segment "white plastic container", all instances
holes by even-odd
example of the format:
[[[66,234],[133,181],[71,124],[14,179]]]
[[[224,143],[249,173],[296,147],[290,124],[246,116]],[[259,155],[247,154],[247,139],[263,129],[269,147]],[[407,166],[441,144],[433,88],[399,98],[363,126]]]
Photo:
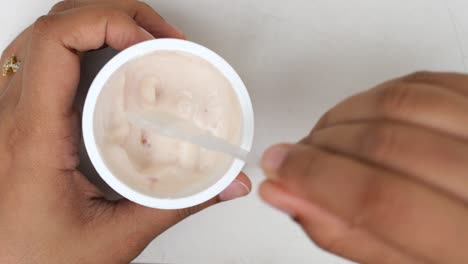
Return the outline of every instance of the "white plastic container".
[[[84,142],[91,161],[96,170],[104,181],[119,194],[127,199],[144,206],[161,209],[178,209],[185,208],[200,204],[211,199],[220,193],[232,183],[244,167],[245,162],[240,160],[235,160],[230,168],[224,175],[220,175],[219,179],[215,184],[200,192],[190,196],[174,199],[163,199],[150,196],[141,193],[126,184],[113,174],[104,161],[98,148],[94,133],[94,120],[96,103],[101,92],[110,77],[122,66],[129,61],[139,57],[147,55],[156,51],[179,51],[192,54],[206,60],[219,70],[227,79],[231,84],[240,102],[243,116],[243,128],[241,142],[241,147],[249,152],[252,147],[254,135],[254,115],[251,100],[248,92],[242,80],[233,68],[222,58],[211,50],[192,42],[182,40],[170,39],[157,39],[144,42],[131,47],[121,52],[105,65],[96,77],[89,90],[84,107],[82,125]]]

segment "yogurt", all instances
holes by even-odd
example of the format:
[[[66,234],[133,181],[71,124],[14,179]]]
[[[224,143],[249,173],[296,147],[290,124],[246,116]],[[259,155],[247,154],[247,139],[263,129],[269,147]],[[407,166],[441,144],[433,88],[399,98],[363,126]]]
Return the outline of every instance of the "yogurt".
[[[232,158],[221,153],[210,151],[189,143],[165,137],[130,124],[126,117],[127,112],[154,110],[166,112],[193,123],[200,128],[235,145],[240,145],[243,124],[241,107],[237,96],[230,83],[219,70],[203,59],[194,55],[179,51],[157,51],[128,62],[115,72],[107,82],[97,101],[94,119],[94,131],[98,147],[103,160],[117,178],[139,192],[158,198],[175,198],[187,196],[198,192],[213,184],[227,171],[233,162]]]

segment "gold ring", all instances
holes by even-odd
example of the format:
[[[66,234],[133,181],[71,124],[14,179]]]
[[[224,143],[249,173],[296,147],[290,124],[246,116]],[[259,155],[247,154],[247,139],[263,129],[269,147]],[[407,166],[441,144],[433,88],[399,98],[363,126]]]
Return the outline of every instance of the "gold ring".
[[[3,75],[4,77],[12,75],[12,74],[17,72],[20,66],[20,61],[18,61],[17,57],[13,55],[9,58],[7,60],[3,65]]]

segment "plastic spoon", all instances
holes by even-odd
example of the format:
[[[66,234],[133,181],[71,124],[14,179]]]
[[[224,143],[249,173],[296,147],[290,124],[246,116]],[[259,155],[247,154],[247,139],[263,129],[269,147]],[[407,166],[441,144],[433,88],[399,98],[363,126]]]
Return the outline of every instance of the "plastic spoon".
[[[128,112],[127,117],[130,123],[138,127],[144,128],[155,132],[161,135],[180,140],[186,141],[212,151],[224,153],[240,160],[246,161],[250,152],[230,143],[223,139],[212,135],[208,132],[203,130],[191,123],[172,114],[160,111],[154,111],[134,112]]]

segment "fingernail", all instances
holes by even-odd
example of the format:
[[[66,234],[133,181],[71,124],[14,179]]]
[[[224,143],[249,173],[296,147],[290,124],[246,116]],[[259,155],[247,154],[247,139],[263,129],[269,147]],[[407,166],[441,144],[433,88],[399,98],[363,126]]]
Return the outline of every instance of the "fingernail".
[[[284,144],[280,145],[274,146],[270,148],[264,153],[262,161],[262,166],[266,173],[269,178],[275,178],[270,176],[274,176],[275,172],[279,170],[280,169],[291,150],[292,149],[292,145]]]
[[[155,38],[151,33],[150,33],[146,30],[144,28],[140,27],[140,29],[146,36],[147,34],[148,40],[156,39]]]
[[[248,195],[251,191],[249,187],[241,181],[239,180],[235,180],[232,184],[219,195],[221,201],[227,201],[236,199]]]

